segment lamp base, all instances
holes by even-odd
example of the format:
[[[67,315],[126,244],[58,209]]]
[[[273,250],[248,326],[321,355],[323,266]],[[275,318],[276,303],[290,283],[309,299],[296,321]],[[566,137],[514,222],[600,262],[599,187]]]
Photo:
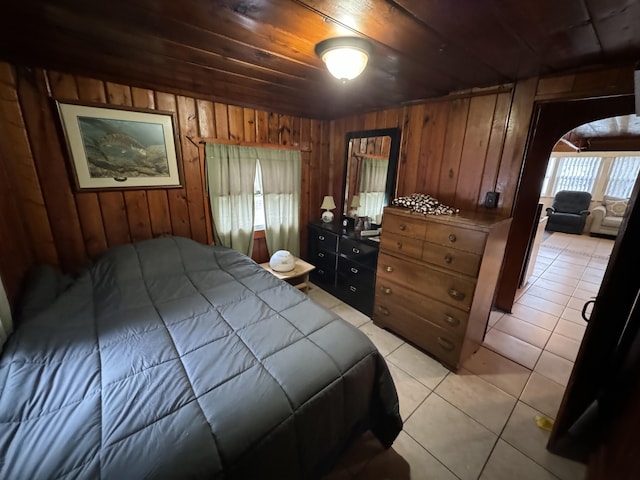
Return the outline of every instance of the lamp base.
[[[331,223],[334,219],[334,214],[329,210],[327,210],[323,212],[321,218],[324,223]]]

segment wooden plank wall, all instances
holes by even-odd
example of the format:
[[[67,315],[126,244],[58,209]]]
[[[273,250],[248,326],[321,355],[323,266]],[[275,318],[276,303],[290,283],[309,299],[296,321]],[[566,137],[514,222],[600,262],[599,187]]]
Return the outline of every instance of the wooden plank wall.
[[[344,167],[344,138],[348,131],[396,127],[402,128],[402,136],[396,192],[396,197],[418,192],[430,194],[446,204],[465,210],[475,210],[481,208],[487,191],[496,189],[500,182],[500,164],[507,134],[507,126],[514,99],[512,85],[506,85],[487,91],[471,92],[409,106],[340,119],[332,122],[333,159],[332,180],[334,192],[342,192],[342,174]],[[508,213],[512,205],[513,196],[503,195],[500,200],[499,209]]]
[[[505,265],[500,282],[496,305],[505,311],[510,311],[514,301],[520,271],[524,263],[530,230],[537,221],[533,216],[538,202],[542,178],[521,178],[531,123],[537,102],[542,102],[622,95],[633,91],[633,65],[522,80],[514,84],[463,93],[395,109],[342,118],[331,122],[332,155],[331,182],[333,192],[342,192],[342,174],[344,167],[344,146],[346,133],[352,131],[399,126],[403,130],[396,191],[396,197],[416,192],[427,193],[462,211],[482,209],[486,191],[497,190],[500,194],[497,212],[514,217],[506,251]]]
[[[327,170],[323,164],[328,157],[329,122],[296,117],[171,94],[57,72],[26,68],[0,63],[1,110],[0,117],[2,145],[0,179],[2,202],[0,213],[7,222],[16,211],[24,222],[24,234],[17,230],[8,238],[0,238],[4,261],[0,265],[2,277],[11,293],[29,267],[38,262],[51,264],[66,272],[73,272],[109,247],[165,234],[184,236],[206,244],[212,236],[210,224],[207,220],[206,194],[198,148],[186,136],[229,139],[251,142],[299,146],[302,152],[301,246],[306,246],[306,228],[311,212],[319,212],[323,190],[320,172]],[[53,101],[54,98],[170,111],[176,113],[184,176],[183,188],[116,191],[80,192],[75,191]],[[4,254],[19,248],[22,252],[9,258]],[[266,251],[258,239],[256,251]]]

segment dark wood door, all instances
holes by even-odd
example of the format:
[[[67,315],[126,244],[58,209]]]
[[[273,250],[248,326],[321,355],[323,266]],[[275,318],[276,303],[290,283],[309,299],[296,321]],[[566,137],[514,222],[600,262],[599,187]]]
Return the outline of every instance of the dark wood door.
[[[640,291],[640,277],[638,270],[640,259],[640,205],[637,201],[639,184],[636,180],[636,186],[614,247],[599,291],[596,297],[585,333],[548,445],[549,451],[587,463],[595,454],[606,459],[607,455],[620,454],[604,446],[616,441],[612,437],[640,377],[640,307],[637,302]],[[640,453],[640,442],[636,441],[626,445],[617,443],[617,447],[635,450],[634,462]],[[636,417],[636,428],[640,428],[640,417]],[[619,476],[603,477],[624,480]]]

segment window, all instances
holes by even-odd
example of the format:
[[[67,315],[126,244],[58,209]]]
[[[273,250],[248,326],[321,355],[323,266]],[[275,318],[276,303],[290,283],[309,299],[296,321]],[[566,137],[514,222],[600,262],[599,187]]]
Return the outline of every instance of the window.
[[[553,197],[559,190],[586,191],[591,193],[593,201],[601,201],[604,195],[629,199],[637,178],[640,173],[640,156],[635,152],[624,153],[616,152],[597,152],[590,153],[562,154],[555,153],[549,160],[541,192],[541,197]]]
[[[558,159],[555,157],[551,157],[549,160],[542,187],[541,194],[544,196],[554,196],[548,192],[553,182],[551,181],[554,176],[554,174]]]
[[[262,174],[259,160],[256,165],[256,172],[254,182],[254,231],[265,230],[265,217],[264,202],[262,182]]]
[[[628,157],[617,157],[614,159],[606,188],[605,194],[609,196],[624,198],[629,198],[636,180],[640,167],[640,157]]]
[[[598,173],[600,165],[601,157],[564,157],[559,159],[554,188],[552,194],[554,195],[559,191],[564,190],[592,192]]]

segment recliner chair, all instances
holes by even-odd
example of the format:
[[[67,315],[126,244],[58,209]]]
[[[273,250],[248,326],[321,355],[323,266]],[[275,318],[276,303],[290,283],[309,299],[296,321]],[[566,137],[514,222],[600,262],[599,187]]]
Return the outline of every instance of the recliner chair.
[[[580,235],[583,231],[586,221],[586,217],[590,214],[589,210],[592,196],[589,192],[564,190],[556,193],[553,202],[552,207],[546,209],[548,220],[546,227],[546,231],[554,231]]]

